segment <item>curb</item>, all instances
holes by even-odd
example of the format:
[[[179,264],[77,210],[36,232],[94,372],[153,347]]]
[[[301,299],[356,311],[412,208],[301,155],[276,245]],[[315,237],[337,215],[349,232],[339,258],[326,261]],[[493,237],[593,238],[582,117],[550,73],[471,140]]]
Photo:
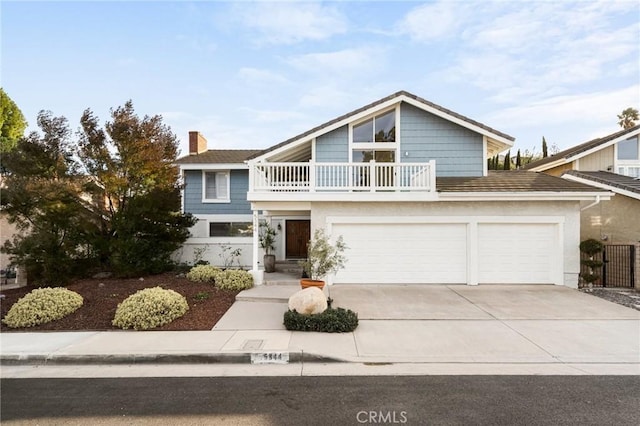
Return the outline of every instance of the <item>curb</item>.
[[[254,355],[259,353],[204,354],[160,354],[138,355],[4,355],[0,356],[0,366],[38,365],[111,365],[134,364],[138,365],[151,364],[272,364],[311,363],[339,363],[348,361],[338,358],[301,352],[271,352],[289,359],[287,361],[271,362],[254,362]]]

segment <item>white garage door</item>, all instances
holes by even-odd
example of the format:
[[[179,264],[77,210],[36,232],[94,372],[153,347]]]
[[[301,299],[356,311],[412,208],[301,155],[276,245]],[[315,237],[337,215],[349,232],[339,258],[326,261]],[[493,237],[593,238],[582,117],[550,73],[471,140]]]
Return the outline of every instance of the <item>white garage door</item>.
[[[558,240],[557,225],[551,224],[478,224],[478,280],[480,284],[487,283],[540,283],[545,284],[554,282],[555,266],[561,255]]]
[[[466,224],[351,224],[333,224],[332,235],[342,235],[349,248],[346,253],[348,260],[345,267],[335,277],[334,283],[370,284],[383,283],[395,284],[430,283],[436,284],[445,283],[467,283],[467,237]]]

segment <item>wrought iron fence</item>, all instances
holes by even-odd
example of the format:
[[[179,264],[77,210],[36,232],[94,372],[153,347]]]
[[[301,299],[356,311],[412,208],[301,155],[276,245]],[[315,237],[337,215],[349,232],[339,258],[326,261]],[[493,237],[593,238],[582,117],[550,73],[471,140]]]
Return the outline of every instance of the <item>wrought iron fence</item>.
[[[614,287],[633,288],[635,285],[635,278],[638,271],[636,271],[636,247],[633,245],[609,244],[604,246],[603,251],[595,256],[593,260],[601,261],[603,264],[599,271],[600,279],[593,284],[597,287]],[[584,265],[581,265],[581,274],[589,274],[589,268]],[[582,252],[580,260],[586,260],[590,258]]]

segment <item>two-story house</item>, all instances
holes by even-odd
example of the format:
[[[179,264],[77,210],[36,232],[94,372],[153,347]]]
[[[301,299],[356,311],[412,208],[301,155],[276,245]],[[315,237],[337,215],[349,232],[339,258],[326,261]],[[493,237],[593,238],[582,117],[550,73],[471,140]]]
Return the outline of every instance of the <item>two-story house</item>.
[[[195,214],[200,219],[181,255],[188,261],[195,246],[212,249],[206,259],[215,263],[220,244],[243,248],[242,262],[258,272],[261,258],[256,230],[260,220],[269,221],[278,232],[276,255],[278,259],[304,258],[309,236],[318,228],[324,228],[333,238],[342,234],[348,247],[346,268],[329,279],[333,283],[369,284],[398,283],[434,284],[535,283],[577,286],[579,269],[580,203],[609,199],[610,192],[545,174],[522,171],[488,172],[486,159],[513,146],[515,138],[402,90],[262,151],[207,150],[205,139],[193,131],[190,135],[191,154],[178,160],[184,180],[184,210]]]

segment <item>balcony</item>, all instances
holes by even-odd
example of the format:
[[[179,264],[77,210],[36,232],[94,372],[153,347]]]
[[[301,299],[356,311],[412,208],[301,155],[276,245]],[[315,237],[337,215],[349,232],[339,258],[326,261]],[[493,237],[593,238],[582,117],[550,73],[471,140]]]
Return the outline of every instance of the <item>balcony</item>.
[[[294,193],[299,195],[295,199],[341,199],[345,196],[331,198],[328,194],[399,193],[424,193],[435,194],[435,160],[427,163],[377,163],[373,161],[366,163],[317,163],[313,162],[295,163],[252,163],[249,167],[249,200],[286,199],[286,196],[270,197],[261,196],[258,194],[271,194]],[[327,194],[323,196],[298,197],[302,194]]]

